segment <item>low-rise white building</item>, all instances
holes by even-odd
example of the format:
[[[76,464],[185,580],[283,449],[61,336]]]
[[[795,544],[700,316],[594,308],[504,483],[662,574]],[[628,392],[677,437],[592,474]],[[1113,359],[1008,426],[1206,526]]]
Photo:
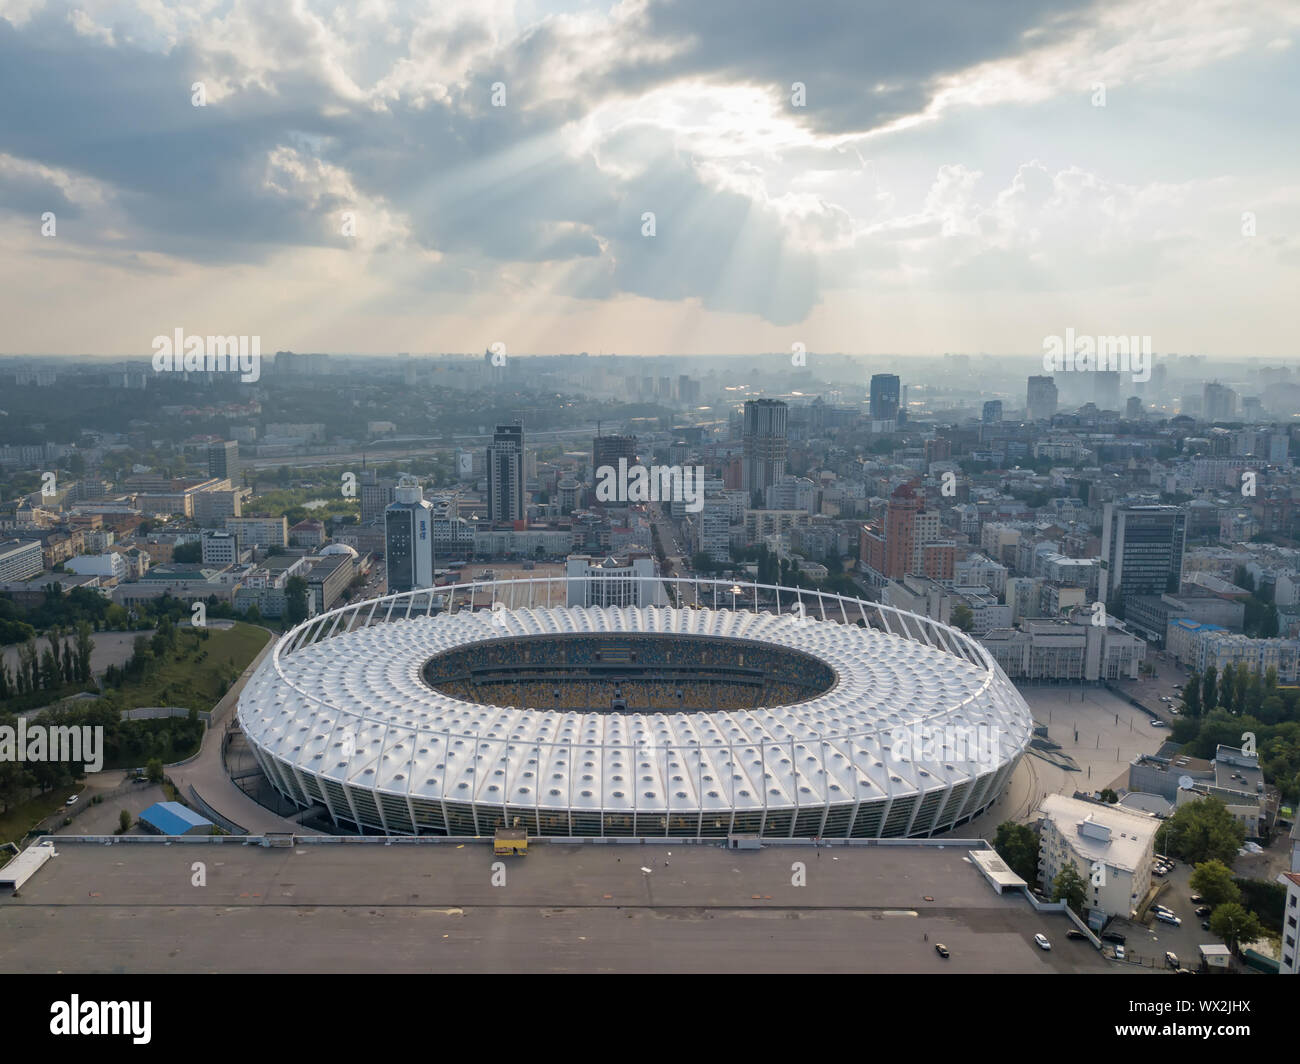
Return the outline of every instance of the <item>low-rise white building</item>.
[[[1056,877],[1067,863],[1073,865],[1086,885],[1085,908],[1121,918],[1131,918],[1149,889],[1155,834],[1161,824],[1154,816],[1056,794],[1045,797],[1040,808],[1043,817],[1040,828],[1039,884],[1049,896]]]

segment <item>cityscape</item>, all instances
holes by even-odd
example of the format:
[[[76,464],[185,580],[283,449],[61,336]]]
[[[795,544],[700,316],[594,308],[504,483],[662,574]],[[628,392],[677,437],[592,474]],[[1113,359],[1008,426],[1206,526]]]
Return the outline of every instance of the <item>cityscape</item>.
[[[6,335],[0,346],[0,972],[133,976],[113,994],[182,1010],[176,974],[485,974],[1300,975],[1300,361],[1283,315],[1298,289],[1300,193],[1275,86],[1296,84],[1294,9],[1194,3],[1187,18],[1163,3],[888,10],[628,3],[288,5],[0,4],[0,208]],[[1247,1006],[1271,981],[1200,979],[1098,998],[1096,1026],[1109,1037],[1247,1037],[1251,1027],[1142,1025],[1177,997]],[[73,996],[71,982],[36,992],[37,1032],[151,1040],[149,1014]],[[1193,95],[1199,77],[1220,78],[1225,104]]]

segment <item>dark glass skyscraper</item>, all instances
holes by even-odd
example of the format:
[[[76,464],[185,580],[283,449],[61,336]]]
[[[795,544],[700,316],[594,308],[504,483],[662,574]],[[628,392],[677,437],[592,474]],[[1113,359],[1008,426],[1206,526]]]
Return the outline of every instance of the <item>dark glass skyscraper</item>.
[[[873,374],[870,383],[870,415],[873,419],[892,420],[898,416],[900,405],[900,378],[893,374]]]

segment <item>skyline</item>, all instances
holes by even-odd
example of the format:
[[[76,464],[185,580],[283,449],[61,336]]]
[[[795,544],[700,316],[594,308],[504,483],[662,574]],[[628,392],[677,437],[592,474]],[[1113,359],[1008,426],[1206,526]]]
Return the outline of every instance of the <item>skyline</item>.
[[[1284,88],[1300,83],[1294,40],[1300,13],[1285,3],[1042,4],[977,13],[938,2],[901,14],[877,5],[837,5],[819,20],[777,4],[700,10],[667,0],[604,4],[325,5],[0,3],[0,310],[9,320],[4,353],[138,355],[162,332],[262,335],[265,349],[367,353],[481,349],[500,341],[512,352],[618,351],[680,355],[807,349],[904,358],[948,352],[1032,355],[1054,333],[1151,335],[1155,350],[1280,359],[1295,352],[1281,309],[1300,279],[1300,189]]]

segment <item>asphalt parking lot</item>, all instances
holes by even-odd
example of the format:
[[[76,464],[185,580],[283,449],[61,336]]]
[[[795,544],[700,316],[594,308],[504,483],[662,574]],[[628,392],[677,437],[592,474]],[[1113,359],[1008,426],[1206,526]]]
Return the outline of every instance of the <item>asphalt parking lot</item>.
[[[87,844],[60,841],[60,852],[13,898],[0,898],[0,969],[11,972],[335,971],[740,972],[1100,972],[1124,970],[1086,943],[1066,939],[1066,917],[1035,913],[1023,896],[997,895],[959,848],[766,847],[758,852],[732,852],[717,846],[629,845],[538,845],[524,858],[497,859],[482,843],[425,845],[311,844],[282,849],[240,845]],[[1039,931],[1053,941],[1050,953],[1033,945]],[[951,950],[946,961],[933,950],[938,941]]]

